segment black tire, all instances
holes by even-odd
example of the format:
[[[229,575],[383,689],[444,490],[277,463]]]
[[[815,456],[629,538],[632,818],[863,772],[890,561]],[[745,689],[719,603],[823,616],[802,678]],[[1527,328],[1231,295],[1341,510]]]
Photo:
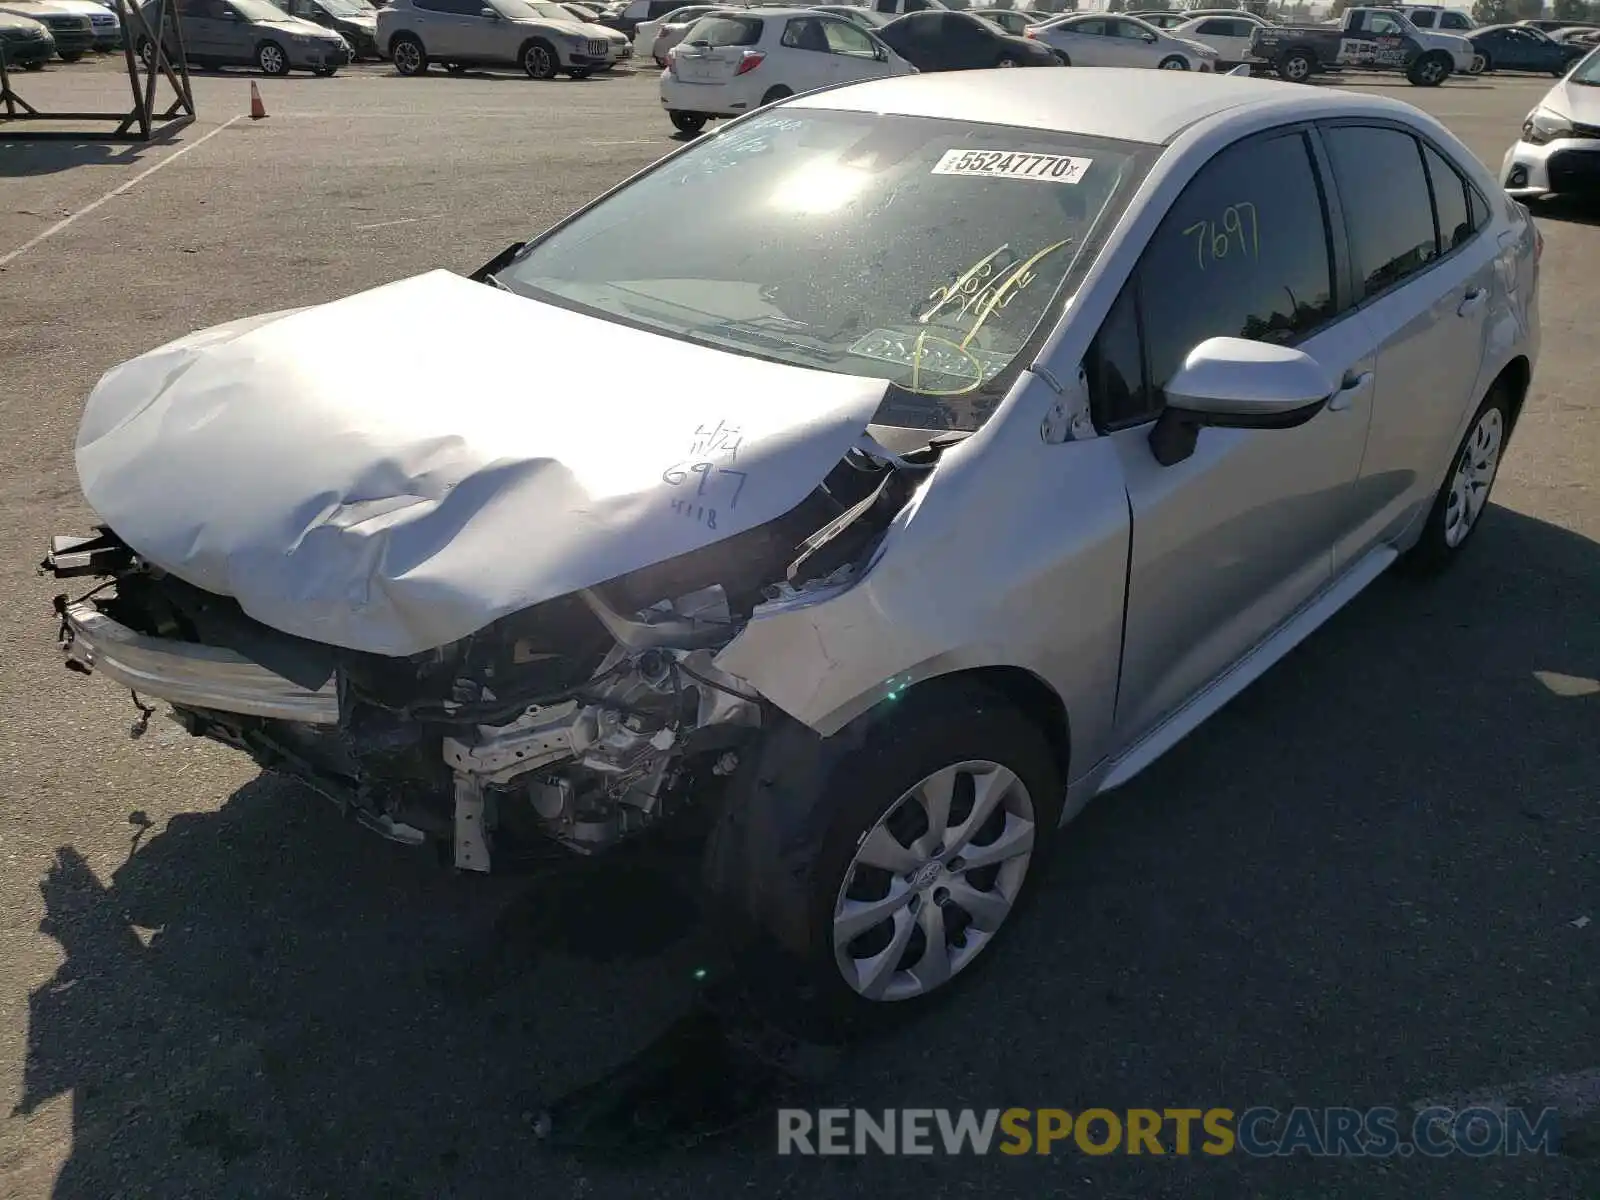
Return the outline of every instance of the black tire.
[[[135,48],[136,56],[145,67],[149,67],[154,57],[154,50],[153,43],[147,38],[141,37],[138,41]]]
[[[706,116],[702,114],[673,110],[668,114],[672,124],[680,132],[691,135],[697,134],[703,129],[707,122]]]
[[[1419,87],[1436,87],[1442,84],[1450,75],[1452,68],[1451,59],[1440,50],[1421,55],[1407,70],[1406,77],[1409,84]]]
[[[1280,79],[1287,82],[1300,83],[1308,82],[1316,70],[1316,61],[1311,52],[1303,49],[1291,49],[1281,56],[1276,67]]]
[[[267,40],[260,43],[256,49],[255,55],[256,65],[265,75],[281,77],[290,74],[289,57],[283,47],[275,41]]]
[[[996,68],[1015,68],[1025,65],[1010,54],[1002,54],[995,64]]]
[[[1493,60],[1488,53],[1482,53],[1481,56],[1484,64],[1478,74],[1488,74],[1494,70]]]
[[[582,80],[588,78],[591,73],[591,68],[584,66],[582,67],[572,67],[567,72],[570,79],[577,80]]]
[[[1072,66],[1070,56],[1064,51],[1052,49],[1062,66]]]
[[[817,835],[782,841],[784,861],[764,862],[763,838],[747,848],[746,869],[753,878],[781,872],[797,882],[780,905],[785,911],[750,911],[744,916],[767,934],[756,942],[774,961],[769,979],[793,975],[794,987],[781,990],[800,1003],[792,1007],[775,997],[772,1016],[829,1040],[903,1018],[951,994],[994,956],[988,942],[1004,936],[1040,875],[1060,812],[1062,782],[1049,742],[1027,716],[995,691],[965,681],[925,684],[885,711],[822,742],[826,766],[775,777],[763,772],[760,787],[781,789],[782,794],[751,796],[752,802],[782,801]],[[834,947],[836,908],[845,898],[872,901],[880,889],[903,889],[897,874],[854,862],[859,849],[882,823],[902,849],[917,837],[915,821],[927,830],[926,811],[906,793],[935,773],[975,759],[1001,765],[1019,780],[1033,820],[1031,855],[1020,880],[1013,880],[1011,906],[965,962],[956,962],[945,981],[912,998],[869,1000],[847,981]],[[964,911],[944,887],[926,881],[903,890],[927,891],[927,898],[910,899],[902,910],[914,913],[939,905],[938,921],[956,952],[967,947],[969,925],[944,926],[946,912],[956,922]],[[993,897],[999,880],[988,866],[968,874],[958,855],[950,859],[960,880]],[[858,962],[878,952],[862,940],[888,931],[881,925],[865,928],[839,953]],[[955,787],[949,811],[957,822],[976,794],[970,786]],[[963,845],[968,849],[995,844],[998,834],[981,825],[976,839]],[[914,934],[901,953],[915,955],[920,938]],[[996,808],[1001,829],[1011,822],[1004,809]],[[902,816],[912,820],[911,829],[895,827]]]
[[[328,66],[313,69],[312,74],[317,77],[326,78],[334,76],[338,67]]]
[[[1158,65],[1158,69],[1173,70],[1190,70],[1189,64],[1186,59],[1178,55],[1171,55],[1161,61]]]
[[[64,62],[69,63],[75,63],[81,60],[85,55],[85,51],[64,51],[59,54],[60,59]]]
[[[1407,553],[1402,561],[1412,574],[1423,575],[1437,574],[1456,560],[1467,543],[1481,524],[1512,428],[1512,398],[1508,388],[1497,382],[1472,417],[1465,435],[1455,453],[1427,517],[1419,541]],[[1452,531],[1456,509],[1451,505],[1457,475],[1465,461],[1477,455],[1481,427],[1491,422],[1497,430],[1494,464],[1488,479],[1482,485],[1482,498],[1478,509],[1467,523],[1465,532],[1454,536]],[[1498,418],[1490,418],[1490,412],[1498,413]]]
[[[779,84],[769,89],[762,97],[760,101],[760,106],[766,106],[793,95],[793,91],[785,86]]]
[[[22,64],[24,71],[39,71],[43,70],[46,64],[41,60],[35,60]]]
[[[414,34],[401,33],[392,38],[390,44],[390,59],[399,75],[413,77],[425,74],[428,70],[430,62],[422,43]]]
[[[520,57],[520,62],[529,78],[540,80],[554,79],[560,70],[560,61],[558,53],[550,43],[542,39],[535,39],[523,47]]]

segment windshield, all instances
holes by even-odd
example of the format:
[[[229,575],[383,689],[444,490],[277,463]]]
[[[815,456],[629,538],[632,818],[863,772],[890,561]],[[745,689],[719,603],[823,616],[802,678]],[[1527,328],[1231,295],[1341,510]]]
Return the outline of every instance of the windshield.
[[[348,17],[364,16],[375,12],[374,6],[357,0],[319,0],[320,6],[333,16]]]
[[[1060,310],[1054,298],[1091,263],[1102,236],[1159,149],[1077,135],[920,117],[789,109],[752,117],[667,162],[539,242],[498,278],[520,294],[690,341],[810,368],[881,378],[895,383],[877,422],[919,428],[975,430],[1029,360],[1022,352]]]
[[[1571,72],[1568,78],[1568,82],[1583,86],[1600,86],[1600,49],[1596,49],[1584,57]]]

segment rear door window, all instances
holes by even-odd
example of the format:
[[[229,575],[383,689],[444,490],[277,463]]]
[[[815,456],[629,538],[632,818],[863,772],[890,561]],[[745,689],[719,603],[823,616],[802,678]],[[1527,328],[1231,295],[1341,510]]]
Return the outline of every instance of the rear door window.
[[[1324,130],[1324,140],[1333,164],[1359,283],[1358,295],[1362,300],[1374,297],[1424,268],[1438,257],[1437,230],[1420,145],[1410,134],[1391,128],[1371,126],[1337,126]]]
[[[1433,197],[1438,232],[1443,253],[1447,253],[1469,241],[1474,231],[1468,196],[1468,185],[1457,170],[1430,147],[1424,146],[1423,153]]]

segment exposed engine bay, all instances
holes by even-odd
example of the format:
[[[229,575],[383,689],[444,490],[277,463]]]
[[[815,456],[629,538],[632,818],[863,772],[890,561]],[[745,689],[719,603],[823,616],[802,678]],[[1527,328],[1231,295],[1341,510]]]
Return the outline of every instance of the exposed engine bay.
[[[306,688],[334,689],[338,721],[300,721],[197,705],[169,695],[174,714],[189,732],[244,750],[263,766],[299,777],[385,836],[408,843],[436,842],[462,870],[487,871],[500,853],[550,841],[587,855],[639,833],[695,805],[737,766],[766,719],[769,705],[747,682],[719,670],[713,659],[763,606],[794,603],[823,590],[846,586],[866,568],[881,536],[955,435],[945,435],[902,457],[866,436],[798,506],[778,518],[684,555],[524,609],[445,647],[401,658],[322,644],[272,628],[247,615],[236,601],[195,587],[143,560],[109,528],[92,538],[58,538],[42,568],[60,578],[88,578],[99,585],[81,602],[58,598],[64,650],[71,666],[111,674],[148,699],[160,686],[142,689],[83,646],[87,633],[70,618],[85,606],[144,638],[228,651]]]

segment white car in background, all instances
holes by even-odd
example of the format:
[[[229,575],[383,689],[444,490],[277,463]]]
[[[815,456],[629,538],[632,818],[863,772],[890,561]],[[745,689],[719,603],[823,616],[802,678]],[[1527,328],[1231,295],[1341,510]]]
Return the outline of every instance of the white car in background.
[[[1197,41],[1181,39],[1138,19],[1115,14],[1077,14],[1029,28],[1027,37],[1043,42],[1067,57],[1069,65],[1100,67],[1142,67],[1180,70],[1215,71],[1219,56],[1216,50]]]
[[[741,10],[736,7],[708,8],[696,6],[686,11],[692,14],[685,18],[680,17],[678,13],[671,14],[660,22],[653,41],[649,48],[649,52],[656,65],[664,68],[667,64],[667,55],[672,48],[682,42],[687,34],[704,16],[738,16]]]
[[[1230,65],[1244,63],[1250,59],[1250,46],[1254,30],[1269,23],[1252,14],[1241,11],[1224,15],[1204,15],[1179,24],[1166,31],[1170,36],[1207,45],[1217,52],[1219,63]]]
[[[740,115],[788,96],[835,84],[916,73],[916,69],[876,37],[852,21],[804,8],[759,8],[735,15],[703,17],[668,54],[668,64],[660,79],[660,101],[679,132],[698,133],[709,119]]]
[[[670,23],[692,23],[701,17],[728,6],[708,5],[691,5],[679,8],[656,18],[639,22],[633,32],[632,48],[635,57],[651,56],[656,39],[663,27]]]
[[[1588,195],[1600,194],[1600,139],[1594,136],[1600,128],[1600,48],[1582,58],[1566,76],[1554,84],[1524,120],[1519,140],[1506,151],[1499,176],[1504,189],[1520,201],[1557,193]]]

